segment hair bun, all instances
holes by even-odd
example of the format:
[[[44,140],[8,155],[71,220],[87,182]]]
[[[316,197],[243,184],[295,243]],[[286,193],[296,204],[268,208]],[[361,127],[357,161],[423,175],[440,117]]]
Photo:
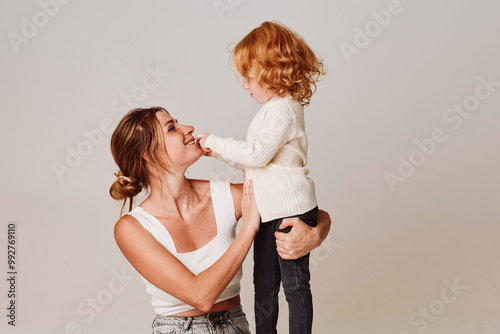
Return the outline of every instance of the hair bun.
[[[117,176],[118,182],[123,185],[133,183],[133,180],[131,178],[124,176]]]
[[[115,173],[117,180],[111,185],[110,190],[110,194],[112,198],[119,200],[125,199],[133,197],[142,191],[142,186],[134,179],[130,177],[125,176],[122,171],[117,172],[119,173]]]
[[[134,182],[133,178],[128,177],[124,175],[124,174],[121,170],[117,173],[115,173],[113,174],[117,177],[117,181],[121,184],[124,185],[126,185],[130,184]]]

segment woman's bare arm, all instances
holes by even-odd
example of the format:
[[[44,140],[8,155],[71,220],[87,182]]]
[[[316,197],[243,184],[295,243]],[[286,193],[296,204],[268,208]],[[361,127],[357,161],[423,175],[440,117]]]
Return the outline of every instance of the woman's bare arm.
[[[253,190],[250,182],[248,194],[243,196],[242,205],[243,222],[241,231],[221,258],[203,272],[195,275],[190,271],[174,256],[167,250],[134,218],[128,215],[121,218],[115,226],[115,239],[123,254],[139,273],[151,283],[164,291],[203,312],[208,312],[212,307],[217,299],[237,273],[249,250],[259,226],[260,220],[253,197]]]

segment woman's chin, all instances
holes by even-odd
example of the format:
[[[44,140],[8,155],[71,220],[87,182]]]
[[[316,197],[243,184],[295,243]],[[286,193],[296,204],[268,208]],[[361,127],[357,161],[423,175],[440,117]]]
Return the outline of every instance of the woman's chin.
[[[191,165],[198,161],[203,155],[203,152],[201,148],[198,149],[197,148],[195,152],[194,150],[193,159],[191,163]]]

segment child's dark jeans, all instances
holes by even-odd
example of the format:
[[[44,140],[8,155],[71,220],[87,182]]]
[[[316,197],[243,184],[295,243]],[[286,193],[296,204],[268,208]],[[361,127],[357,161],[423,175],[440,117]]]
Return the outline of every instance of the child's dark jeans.
[[[280,230],[279,226],[286,217],[266,222],[261,224],[258,232],[254,240],[254,281],[256,334],[275,334],[279,309],[278,294],[280,287],[280,282],[283,282],[283,287],[289,310],[289,334],[311,334],[313,312],[312,297],[310,289],[309,254],[295,260],[284,260],[278,255],[274,231],[289,232],[290,228]],[[315,227],[317,219],[318,207],[300,215],[292,216],[299,218],[310,226]]]

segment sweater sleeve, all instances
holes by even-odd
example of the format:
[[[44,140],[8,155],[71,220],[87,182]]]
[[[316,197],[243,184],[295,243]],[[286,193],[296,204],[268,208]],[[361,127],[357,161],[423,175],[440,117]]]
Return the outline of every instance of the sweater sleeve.
[[[238,141],[231,138],[221,138],[211,134],[206,141],[206,146],[212,150],[216,157],[231,164],[232,163],[249,167],[263,167],[271,160],[280,148],[290,140],[293,133],[293,127],[295,122],[295,118],[290,106],[285,103],[275,103],[266,110],[264,119],[255,136],[248,138],[247,141]]]
[[[226,163],[235,168],[240,170],[244,171],[246,166],[235,162],[224,158],[223,156],[213,151],[211,156]]]

